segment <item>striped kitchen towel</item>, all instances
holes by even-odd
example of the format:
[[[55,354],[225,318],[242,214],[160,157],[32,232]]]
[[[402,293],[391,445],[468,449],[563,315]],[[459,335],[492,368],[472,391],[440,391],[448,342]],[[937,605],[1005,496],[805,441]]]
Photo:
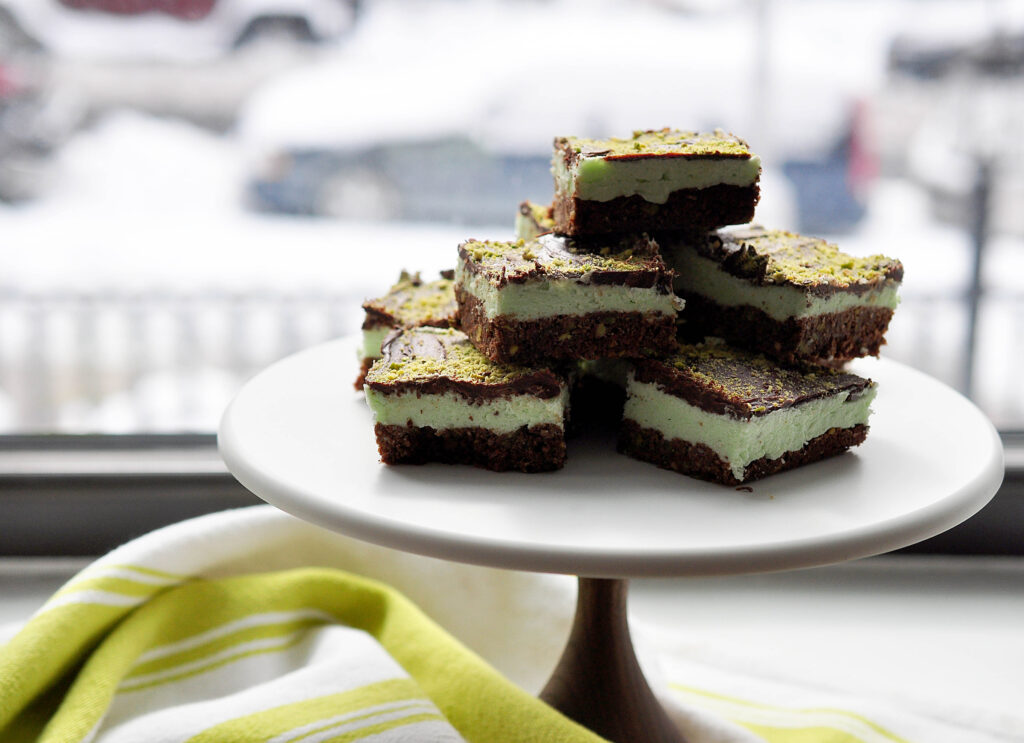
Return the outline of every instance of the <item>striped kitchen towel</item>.
[[[302,522],[267,505],[196,518],[146,535],[97,560],[56,593],[0,649],[0,741],[120,742],[199,741],[328,741],[517,743],[600,743],[600,739],[547,707],[533,696],[551,673],[567,637],[575,600],[574,579],[461,565],[402,553],[353,540]],[[773,677],[633,627],[650,680],[689,743],[997,743],[1016,741],[1013,722],[975,724],[908,712],[894,704]]]
[[[529,577],[504,571],[471,569],[367,545],[322,531],[266,506],[193,519],[146,535],[99,559],[64,586],[0,650],[0,742],[144,741],[357,741],[403,742],[496,741],[596,743],[600,740],[511,683],[464,644],[476,642],[484,651],[516,654],[497,633],[522,618],[527,629],[538,617],[508,605],[508,596],[522,595]],[[402,583],[435,611],[433,619],[380,578]],[[524,644],[524,653],[535,658],[541,646],[565,639],[540,635]],[[458,598],[472,593],[482,601],[467,607]],[[464,635],[461,643],[441,623]]]

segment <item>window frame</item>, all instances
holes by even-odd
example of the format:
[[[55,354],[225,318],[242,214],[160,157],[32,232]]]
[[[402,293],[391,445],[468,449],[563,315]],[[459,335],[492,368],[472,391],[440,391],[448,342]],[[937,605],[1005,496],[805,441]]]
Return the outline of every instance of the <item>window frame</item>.
[[[53,434],[0,436],[0,557],[97,556],[128,540],[165,525],[207,513],[263,503],[236,481],[219,456],[215,434],[190,434]],[[900,551],[927,554],[1022,556],[1024,548],[1020,525],[1024,523],[1024,430],[1001,433],[1006,459],[1006,476],[998,493],[980,513],[955,528]]]

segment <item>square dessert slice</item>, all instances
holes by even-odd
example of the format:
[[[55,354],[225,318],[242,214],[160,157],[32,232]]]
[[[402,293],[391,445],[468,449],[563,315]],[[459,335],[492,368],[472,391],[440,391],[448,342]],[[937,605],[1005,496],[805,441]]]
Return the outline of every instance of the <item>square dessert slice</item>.
[[[460,330],[423,327],[393,331],[382,345],[383,357],[374,363],[366,376],[365,390],[367,401],[375,417],[375,433],[381,460],[387,464],[438,462],[469,464],[492,470],[547,471],[563,467],[565,459],[565,421],[570,392],[565,377],[547,368],[493,363],[480,354]]]
[[[563,136],[555,139],[552,165],[555,187],[553,210],[556,232],[573,236],[663,230],[704,230],[752,221],[759,194],[760,161],[743,140],[721,131],[706,133],[665,129],[634,132],[631,138],[589,139]]]
[[[644,236],[584,243],[547,233],[532,241],[496,242],[471,240],[460,244],[455,276],[460,325],[483,354],[494,361],[531,363],[544,360],[639,356],[670,353],[675,347],[675,318],[680,305],[671,288],[672,278],[658,252],[656,243]]]
[[[389,332],[396,327],[451,327],[456,325],[457,307],[454,294],[454,271],[443,271],[439,279],[428,282],[422,281],[419,274],[409,274],[403,271],[398,281],[384,296],[363,302],[365,317],[362,326],[362,344],[358,352],[361,360],[361,368],[355,383],[356,389],[362,389],[366,374],[373,362],[381,356],[381,344]]]
[[[827,368],[800,371],[780,366],[765,357],[729,347],[719,341],[680,346],[679,352],[666,360],[637,360],[629,378],[618,450],[633,457],[701,479],[733,486],[835,455],[863,441],[868,431],[869,406],[877,390],[869,379]]]
[[[664,258],[676,270],[675,290],[687,303],[681,318],[683,329],[698,336],[719,336],[738,346],[759,351],[786,363],[802,362],[837,365],[856,357],[878,354],[896,304],[904,269],[899,261],[882,256],[852,257],[822,239],[756,226],[723,230],[693,238],[659,238]]]
[[[519,206],[515,219],[515,237],[523,239],[532,239],[554,230],[553,209],[551,205],[541,205],[528,201],[524,201]]]

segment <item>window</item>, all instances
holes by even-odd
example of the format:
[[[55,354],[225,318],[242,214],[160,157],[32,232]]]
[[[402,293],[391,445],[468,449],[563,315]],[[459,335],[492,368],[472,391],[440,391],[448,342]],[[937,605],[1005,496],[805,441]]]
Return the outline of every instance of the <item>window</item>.
[[[851,254],[884,253],[903,259],[907,276],[884,356],[919,367],[969,395],[996,423],[1015,452],[1024,426],[1024,225],[1024,148],[1024,15],[1017,3],[923,0],[892,2],[773,0],[711,4],[687,0],[665,2],[325,0],[302,3],[133,3],[131,13],[108,11],[124,3],[7,0],[0,9],[0,228],[5,247],[0,282],[0,416],[7,466],[4,490],[24,486],[26,451],[44,449],[52,467],[63,452],[94,450],[209,449],[220,413],[242,381],[280,356],[359,329],[362,299],[382,292],[404,268],[433,275],[451,265],[454,246],[465,237],[506,236],[519,201],[550,199],[549,146],[555,134],[616,135],[644,127],[724,128],[744,136],[765,161],[758,221],[830,238]],[[112,471],[134,466],[107,455]]]

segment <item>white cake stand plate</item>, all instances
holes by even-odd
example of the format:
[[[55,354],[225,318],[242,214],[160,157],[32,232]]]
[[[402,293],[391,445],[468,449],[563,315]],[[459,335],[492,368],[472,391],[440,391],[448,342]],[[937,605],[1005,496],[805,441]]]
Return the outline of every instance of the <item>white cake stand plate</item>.
[[[256,495],[296,517],[362,540],[433,557],[501,568],[571,574],[582,577],[577,623],[565,657],[543,696],[571,716],[612,740],[679,741],[678,735],[645,715],[659,715],[635,664],[625,622],[625,578],[653,576],[703,576],[787,570],[834,563],[893,550],[941,533],[973,515],[993,497],[1003,478],[1002,446],[994,427],[970,401],[927,375],[892,361],[869,359],[852,364],[852,370],[879,384],[868,440],[850,453],[736,488],[705,483],[616,454],[614,438],[597,435],[570,442],[566,468],[546,474],[495,473],[464,466],[438,465],[386,467],[378,459],[371,416],[361,394],[351,388],[357,369],[356,338],[345,338],[308,349],[269,367],[246,384],[226,411],[219,430],[219,449],[231,473]],[[621,730],[617,726],[624,710],[635,710],[639,722]],[[601,677],[599,688],[576,682],[585,675]]]

